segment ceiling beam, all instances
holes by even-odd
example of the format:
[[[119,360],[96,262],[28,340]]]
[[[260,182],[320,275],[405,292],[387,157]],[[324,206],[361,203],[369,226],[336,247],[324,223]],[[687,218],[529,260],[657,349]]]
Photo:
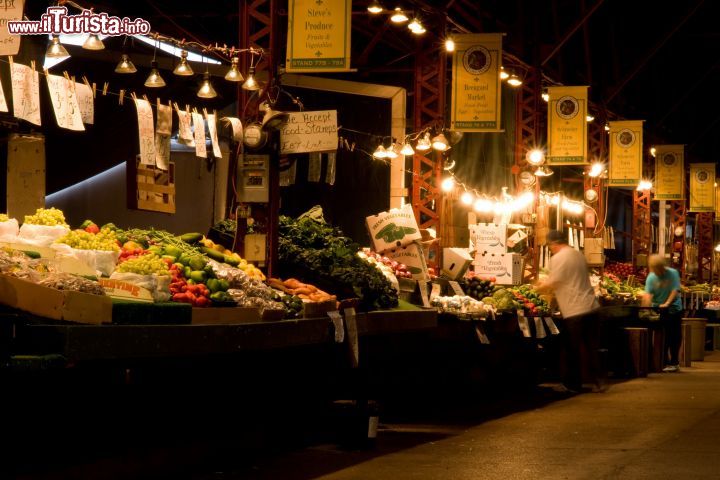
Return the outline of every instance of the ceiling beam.
[[[598,0],[590,10],[585,13],[585,15],[574,24],[563,37],[560,41],[546,57],[541,63],[541,67],[544,67],[562,48],[567,42],[577,31],[581,27],[582,27],[604,2],[604,0]]]
[[[694,93],[697,89],[707,78],[720,64],[720,60],[718,60],[698,78],[692,86],[686,89],[681,96],[663,115],[656,123],[655,126],[658,127],[662,126],[669,116],[677,110],[693,92]]]

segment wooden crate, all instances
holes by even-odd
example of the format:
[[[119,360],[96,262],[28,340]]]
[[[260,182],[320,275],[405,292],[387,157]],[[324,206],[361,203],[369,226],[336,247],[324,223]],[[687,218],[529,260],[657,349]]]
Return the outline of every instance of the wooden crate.
[[[162,170],[155,166],[140,164],[139,157],[132,161],[128,161],[127,167],[128,195],[128,208],[153,211],[174,214],[176,210],[175,203],[175,162],[169,162],[167,170]]]

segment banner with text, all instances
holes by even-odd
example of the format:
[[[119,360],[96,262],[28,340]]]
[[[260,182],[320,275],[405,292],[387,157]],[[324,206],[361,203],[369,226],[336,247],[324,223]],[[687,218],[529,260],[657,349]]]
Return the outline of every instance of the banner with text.
[[[690,164],[690,193],[689,212],[714,212],[715,208],[715,178],[716,176],[714,163],[697,163],[695,164]]]
[[[547,160],[550,165],[584,165],[588,163],[587,154],[588,143],[587,134],[587,119],[588,87],[584,86],[574,87],[548,87],[549,96],[548,107],[548,151]]]
[[[678,200],[684,198],[685,175],[684,166],[684,145],[656,145],[655,168],[655,200]]]
[[[609,162],[609,171],[608,186],[625,187],[636,187],[642,178],[643,131],[643,120],[634,121],[619,121],[609,122],[610,131]]]
[[[286,72],[323,72],[346,71],[350,70],[351,43],[351,15],[352,11],[351,0],[289,0],[289,9],[286,68]]]
[[[501,114],[501,82],[499,76],[499,71],[502,55],[502,34],[497,34],[464,34],[455,36],[456,49],[453,58],[453,68],[451,119],[451,129],[459,131],[478,132],[501,132],[500,118]]]

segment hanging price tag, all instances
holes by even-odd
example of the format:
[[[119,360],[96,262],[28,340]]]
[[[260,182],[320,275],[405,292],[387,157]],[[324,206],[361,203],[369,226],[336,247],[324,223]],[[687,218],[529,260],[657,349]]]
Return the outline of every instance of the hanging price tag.
[[[553,320],[552,317],[545,317],[544,320],[546,324],[552,335],[557,335],[560,333],[559,330]]]
[[[546,333],[543,322],[541,317],[534,317],[534,320],[536,332],[536,338],[538,339],[542,339],[546,337]]]
[[[459,283],[455,281],[449,281],[449,284],[455,295],[461,296],[465,296],[465,293]]]
[[[430,296],[430,301],[434,300],[436,297],[440,296],[441,292],[441,285],[436,283],[432,283],[431,291]]]
[[[328,152],[327,155],[327,164],[326,177],[325,182],[330,185],[334,185],[336,178],[336,152]]]
[[[336,343],[343,343],[345,336],[344,326],[343,319],[339,312],[340,311],[331,311],[327,313],[331,320],[333,324],[334,328],[334,339]]]
[[[347,328],[347,335],[350,352],[351,362],[353,368],[357,368],[359,364],[359,346],[358,333],[356,319],[356,313],[353,307],[344,309],[345,321]]]
[[[426,307],[430,307],[430,302],[428,296],[428,286],[426,282],[420,281],[418,283],[418,287],[420,291],[423,306]]]
[[[529,338],[531,337],[528,320],[524,315],[523,310],[517,310],[518,321],[518,325],[522,332],[524,337]]]

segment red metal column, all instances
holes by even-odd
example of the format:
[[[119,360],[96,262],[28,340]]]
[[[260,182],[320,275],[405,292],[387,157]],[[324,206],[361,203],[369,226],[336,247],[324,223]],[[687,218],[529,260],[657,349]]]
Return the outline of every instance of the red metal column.
[[[651,205],[651,194],[649,190],[641,191],[633,190],[633,207],[632,250],[633,262],[637,267],[637,255],[642,253],[646,255],[650,253],[650,243]]]
[[[278,61],[278,50],[277,46],[279,17],[276,10],[276,0],[240,0],[240,22],[239,29],[241,49],[253,48],[262,50],[266,53],[257,64],[253,64],[256,73],[270,84],[275,75],[275,71]],[[257,110],[262,94],[254,94],[241,89],[241,84],[238,84],[238,111],[240,118],[244,121],[246,117],[257,117]],[[248,71],[253,60],[251,56],[245,54],[240,56],[240,67],[243,75]],[[255,56],[254,61],[259,57]]]
[[[670,202],[671,207],[670,214],[671,215],[670,222],[673,231],[672,254],[672,266],[680,272],[683,279],[685,279],[685,271],[684,254],[686,223],[686,200],[676,200]],[[681,235],[675,235],[675,232],[679,227],[682,231]]]
[[[697,213],[697,227],[698,249],[698,281],[703,282],[709,282],[712,280],[713,262],[713,255],[714,213],[711,212]]]
[[[585,224],[586,228],[585,234],[586,238],[590,238],[595,237],[596,230],[601,236],[602,232],[601,227],[604,227],[606,203],[605,194],[602,175],[594,178],[589,176],[590,167],[585,170],[584,187],[585,191],[592,189],[597,193],[597,199],[593,206],[598,218],[593,219],[594,226],[590,227],[590,223],[586,220]],[[604,123],[598,119],[588,125],[589,155],[591,164],[595,162],[604,162],[605,158],[605,143],[608,136],[604,129]]]

